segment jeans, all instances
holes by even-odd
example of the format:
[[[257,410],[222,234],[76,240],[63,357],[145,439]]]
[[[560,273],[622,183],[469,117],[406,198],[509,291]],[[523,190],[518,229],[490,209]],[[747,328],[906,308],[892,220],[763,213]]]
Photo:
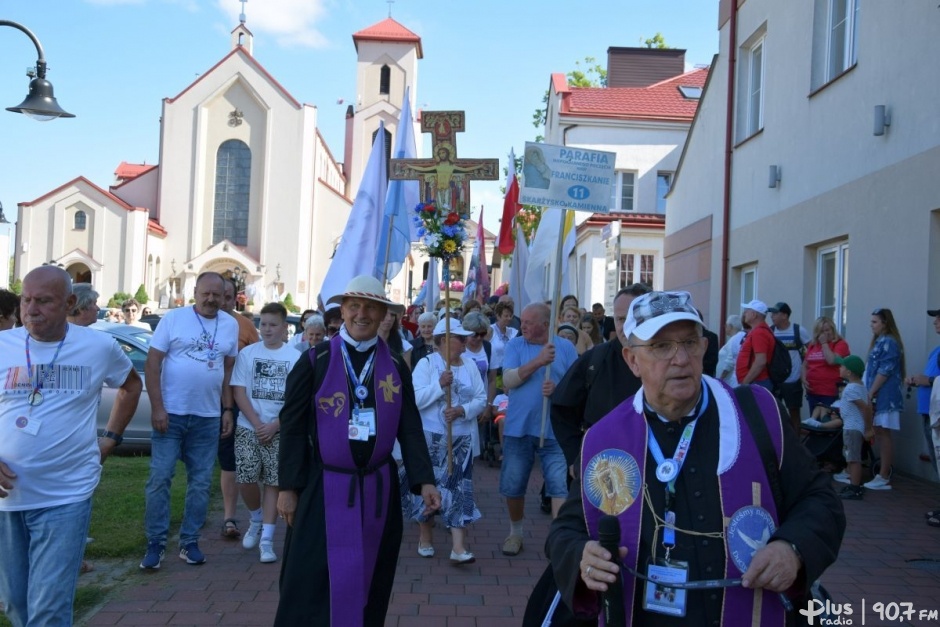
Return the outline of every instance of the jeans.
[[[207,513],[211,480],[219,444],[220,424],[218,419],[200,416],[169,414],[167,433],[152,432],[150,473],[146,488],[145,533],[149,542],[166,545],[170,519],[169,502],[171,485],[178,458],[184,462],[187,474],[187,485],[184,510],[179,536],[181,547],[198,541]]]
[[[15,627],[55,627],[72,625],[73,601],[86,541],[91,515],[91,498],[76,503],[32,510],[0,512],[0,600],[4,604],[7,617]]]
[[[557,440],[546,438],[543,447],[539,448],[539,438],[535,436],[504,436],[503,447],[503,460],[500,471],[499,488],[501,495],[508,498],[524,498],[536,453],[540,458],[545,486],[545,495],[552,498],[566,498],[568,492],[566,480],[567,474],[567,465],[560,446]]]

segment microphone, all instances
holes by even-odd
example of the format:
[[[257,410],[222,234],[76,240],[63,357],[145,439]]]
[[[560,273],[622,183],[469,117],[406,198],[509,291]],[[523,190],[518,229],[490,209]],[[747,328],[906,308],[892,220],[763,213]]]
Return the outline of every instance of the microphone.
[[[622,565],[619,555],[621,532],[619,520],[615,516],[605,515],[600,518],[598,526],[598,539],[601,547],[611,554],[611,560],[620,567],[616,581],[608,584],[608,590],[601,595],[603,609],[606,627],[625,627],[627,623],[625,614],[623,585],[624,586]]]

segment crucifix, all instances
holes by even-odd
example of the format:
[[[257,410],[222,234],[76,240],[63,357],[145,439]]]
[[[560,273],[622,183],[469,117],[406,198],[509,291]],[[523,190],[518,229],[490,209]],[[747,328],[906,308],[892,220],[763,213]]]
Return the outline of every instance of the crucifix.
[[[391,159],[389,179],[417,179],[421,184],[421,197],[425,202],[436,201],[438,205],[446,206],[464,216],[468,216],[470,191],[469,183],[473,180],[498,180],[498,159],[457,159],[456,134],[465,130],[465,116],[463,111],[426,111],[421,114],[421,132],[432,134],[432,159]]]

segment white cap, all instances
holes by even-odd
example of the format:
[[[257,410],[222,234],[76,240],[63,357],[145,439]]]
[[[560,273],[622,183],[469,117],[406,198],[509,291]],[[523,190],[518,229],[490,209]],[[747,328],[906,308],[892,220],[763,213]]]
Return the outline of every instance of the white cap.
[[[450,335],[464,336],[464,337],[472,335],[474,333],[463,328],[460,321],[452,318],[450,321]],[[446,334],[446,326],[447,320],[441,319],[436,325],[432,334],[434,336],[441,336]]]
[[[753,310],[762,315],[766,315],[768,312],[768,308],[766,304],[762,301],[756,299],[746,303],[741,304],[742,310],[747,309]]]
[[[649,292],[638,297],[631,303],[623,330],[624,336],[628,338],[632,335],[644,341],[649,340],[667,325],[674,322],[687,320],[702,325],[701,319],[691,301],[691,296],[688,292],[679,291],[675,292]]]

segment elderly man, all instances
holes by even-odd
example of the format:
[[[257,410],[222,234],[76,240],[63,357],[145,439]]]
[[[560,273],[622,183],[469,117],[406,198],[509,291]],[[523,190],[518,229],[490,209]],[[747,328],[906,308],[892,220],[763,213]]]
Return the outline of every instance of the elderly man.
[[[552,312],[547,305],[536,303],[528,306],[522,311],[522,336],[513,338],[506,345],[503,366],[503,386],[508,391],[509,403],[503,431],[503,461],[500,474],[500,494],[506,498],[510,521],[510,533],[503,544],[501,553],[512,556],[522,551],[525,495],[535,455],[539,454],[545,483],[545,495],[551,499],[551,513],[556,515],[567,494],[565,457],[547,418],[543,422],[543,398],[552,396],[557,384],[577,358],[576,350],[571,343],[550,335]],[[549,379],[545,378],[546,366],[550,372]]]
[[[60,268],[45,265],[28,273],[23,282],[21,306],[24,327],[0,333],[0,371],[6,383],[0,397],[0,601],[13,625],[71,625],[72,604],[91,516],[91,498],[99,480],[102,462],[121,441],[123,432],[136,409],[143,384],[119,345],[108,334],[68,324],[67,317],[75,304],[69,275]],[[96,441],[96,417],[101,387],[105,384],[119,389],[104,435]]]
[[[621,584],[627,625],[782,626],[787,622],[786,605],[803,606],[810,584],[835,560],[845,527],[844,510],[829,481],[782,417],[786,415],[767,391],[755,385],[737,392],[701,372],[705,346],[702,324],[687,292],[652,292],[633,301],[624,328],[626,362],[643,383],[641,390],[586,432],[581,454],[582,480],[552,525],[547,545],[562,596],[578,618],[597,616],[603,591]],[[617,556],[599,545],[600,527],[619,537]]]
[[[552,427],[569,465],[575,464],[580,453],[581,440],[584,430],[594,424],[624,400],[635,393],[640,388],[640,381],[628,368],[622,352],[625,341],[621,336],[629,307],[634,299],[650,291],[643,283],[636,283],[620,290],[615,297],[613,323],[616,334],[614,338],[594,347],[579,357],[557,386],[552,398]]]
[[[72,293],[75,297],[75,303],[69,313],[68,318],[68,322],[81,326],[89,326],[97,321],[100,309],[97,303],[99,295],[90,283],[77,283],[72,285]]]
[[[388,308],[402,309],[385,297],[383,283],[370,276],[358,276],[349,283],[345,292],[329,300],[340,303],[344,325],[336,336],[303,355],[288,376],[284,406],[281,412],[278,513],[289,523],[280,582],[280,600],[274,625],[286,626],[303,625],[358,627],[383,626],[390,598],[403,527],[397,472],[391,451],[397,437],[412,492],[423,497],[426,515],[438,509],[441,503],[414,394],[410,369],[377,335]]]
[[[229,436],[233,429],[234,402],[229,382],[238,347],[238,326],[233,317],[221,311],[224,297],[224,278],[216,272],[204,272],[197,277],[194,306],[170,310],[163,318],[153,336],[145,365],[146,388],[151,402],[152,435],[150,473],[146,488],[145,531],[149,545],[139,568],[147,570],[159,569],[165,552],[170,521],[170,488],[178,459],[184,461],[188,480],[183,517],[179,533],[180,548],[179,557],[191,566],[205,563],[205,557],[197,544],[206,519],[213,468],[219,445],[220,431],[219,412],[222,405],[221,437]]]
[[[742,305],[741,321],[744,326],[748,331],[738,355],[736,366],[736,375],[740,385],[757,384],[773,392],[773,384],[770,378],[768,367],[772,358],[775,345],[775,337],[773,332],[767,324],[765,319],[769,309],[766,304],[759,300],[753,300],[748,303]]]

